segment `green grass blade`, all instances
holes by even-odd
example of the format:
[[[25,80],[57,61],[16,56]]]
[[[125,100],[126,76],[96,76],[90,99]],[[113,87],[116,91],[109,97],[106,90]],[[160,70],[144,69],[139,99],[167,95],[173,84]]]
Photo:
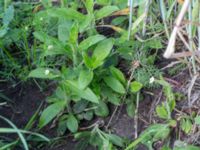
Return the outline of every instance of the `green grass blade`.
[[[17,128],[17,132],[15,129],[9,128],[0,128],[0,133],[18,133],[19,132],[20,133],[33,135],[39,137],[45,141],[49,142],[50,140],[46,137],[40,134],[29,131],[18,129]]]
[[[1,119],[8,123],[18,135],[20,138],[23,145],[25,149],[25,150],[29,150],[28,145],[24,137],[20,131],[11,121],[4,117],[0,115],[0,119]],[[3,131],[2,129],[4,128],[1,128],[0,129]],[[5,131],[4,133],[6,133]]]

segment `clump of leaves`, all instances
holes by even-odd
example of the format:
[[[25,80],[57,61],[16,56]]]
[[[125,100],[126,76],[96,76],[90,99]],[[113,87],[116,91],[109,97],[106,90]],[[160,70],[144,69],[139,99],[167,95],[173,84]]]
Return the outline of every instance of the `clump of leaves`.
[[[33,23],[35,31],[33,33],[37,47],[39,63],[37,64],[37,68],[33,70],[29,73],[29,78],[37,78],[57,81],[58,86],[53,95],[47,99],[49,106],[45,108],[41,115],[38,126],[40,129],[49,124],[54,119],[58,116],[59,123],[58,128],[58,132],[61,136],[68,130],[73,133],[77,132],[79,128],[79,123],[83,120],[89,120],[93,119],[94,115],[101,117],[105,117],[109,115],[109,109],[107,104],[110,103],[117,105],[121,105],[121,96],[126,93],[127,80],[125,79],[124,75],[119,69],[115,67],[115,63],[111,60],[114,53],[115,38],[108,38],[100,34],[96,31],[95,22],[104,18],[112,14],[113,12],[118,10],[118,6],[102,6],[100,9],[94,10],[94,1],[88,0],[83,3],[88,13],[84,14],[79,11],[77,7],[70,6],[66,9],[62,7],[54,7],[48,3],[44,3],[45,9],[35,14]],[[61,59],[61,56],[65,56],[57,67],[54,63],[57,57]],[[88,32],[88,28],[91,28],[90,32]]]
[[[122,148],[124,145],[124,139],[123,139],[118,136],[113,134],[109,134],[104,132],[97,127],[99,126],[95,126],[92,130],[93,131],[87,131],[79,132],[75,134],[75,138],[80,141],[76,147],[78,149],[84,149],[86,148],[88,144],[95,146],[93,147],[99,147],[97,148],[102,149],[111,150],[116,149],[116,145],[117,146]]]
[[[176,121],[174,120],[172,120],[171,114],[173,110],[175,107],[175,101],[173,92],[171,87],[169,83],[167,82],[161,77],[161,79],[159,80],[153,78],[154,81],[150,81],[152,82],[156,82],[161,85],[163,86],[165,95],[166,97],[166,101],[162,103],[162,105],[157,106],[156,109],[157,114],[160,118],[168,120],[166,124],[155,124],[151,125],[144,131],[140,134],[140,136],[127,147],[126,150],[129,150],[137,147],[139,143],[146,145],[150,150],[153,149],[153,143],[159,140],[164,140],[169,136],[171,128],[172,127],[176,126]]]
[[[156,107],[156,111],[158,116],[163,119],[171,119],[171,114],[175,107],[176,103],[174,94],[171,87],[169,83],[167,82],[161,77],[161,79],[159,80],[154,81],[162,85],[163,87],[164,92],[166,99],[166,101],[162,103],[162,104]]]

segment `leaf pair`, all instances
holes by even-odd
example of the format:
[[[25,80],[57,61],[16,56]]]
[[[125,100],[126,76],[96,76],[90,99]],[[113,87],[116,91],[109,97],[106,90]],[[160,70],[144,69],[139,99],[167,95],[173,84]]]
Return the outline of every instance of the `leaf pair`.
[[[10,5],[5,11],[3,15],[3,26],[0,30],[0,38],[2,38],[7,32],[9,28],[8,27],[12,20],[13,20],[14,16],[14,9],[13,5]]]
[[[108,39],[102,40],[106,37],[104,37],[100,35],[96,35],[96,36],[89,37],[89,38],[85,40],[79,45],[79,49],[83,51],[83,57],[85,65],[89,68],[94,70],[95,69],[103,64],[106,58],[110,53],[112,49],[113,45],[113,41],[112,39]],[[98,43],[96,47],[92,53],[91,57],[88,53],[89,53],[88,48],[95,44]],[[100,41],[102,42],[99,42]]]
[[[74,93],[71,93],[77,96],[79,96],[79,97],[94,103],[99,103],[99,100],[95,93],[89,88],[88,87],[84,89],[80,89],[77,82],[73,81],[66,80],[68,81],[65,82],[67,87]],[[82,87],[86,85],[86,81],[84,84],[80,83],[81,88]]]

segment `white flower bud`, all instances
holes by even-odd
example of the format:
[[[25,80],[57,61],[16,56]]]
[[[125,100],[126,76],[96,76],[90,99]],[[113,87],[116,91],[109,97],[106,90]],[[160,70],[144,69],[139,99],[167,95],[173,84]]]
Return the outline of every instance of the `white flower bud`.
[[[25,30],[28,31],[29,27],[28,29],[28,26],[25,26]]]
[[[149,81],[150,84],[152,84],[155,80],[154,76],[153,78],[152,76]]]
[[[48,75],[50,72],[50,70],[46,69],[45,71],[45,75]]]
[[[49,50],[53,49],[53,45],[48,45],[48,50]]]

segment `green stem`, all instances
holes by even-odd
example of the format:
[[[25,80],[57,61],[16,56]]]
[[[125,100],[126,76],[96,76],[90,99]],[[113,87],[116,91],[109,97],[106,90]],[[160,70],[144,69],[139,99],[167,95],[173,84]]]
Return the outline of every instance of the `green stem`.
[[[130,40],[131,33],[132,27],[132,22],[133,8],[133,0],[128,0],[129,2],[130,8],[129,6],[130,11],[129,16],[129,22],[128,35],[128,40]]]
[[[192,31],[192,24],[189,24],[188,31],[189,29],[189,42],[190,48],[193,52],[194,49],[193,48],[193,42],[192,38],[193,40]],[[195,58],[196,57],[192,56],[192,61],[193,71],[195,75],[197,72],[196,67]],[[189,16],[189,21],[192,21],[192,1],[189,6],[189,11],[188,18]]]
[[[71,46],[73,53],[73,66],[75,67],[77,64],[77,52],[74,46],[73,45]]]
[[[26,57],[28,64],[29,67],[31,67],[31,66],[30,55],[31,57],[30,51],[31,51],[28,44],[27,35],[25,31],[24,35],[25,49],[27,56]]]

